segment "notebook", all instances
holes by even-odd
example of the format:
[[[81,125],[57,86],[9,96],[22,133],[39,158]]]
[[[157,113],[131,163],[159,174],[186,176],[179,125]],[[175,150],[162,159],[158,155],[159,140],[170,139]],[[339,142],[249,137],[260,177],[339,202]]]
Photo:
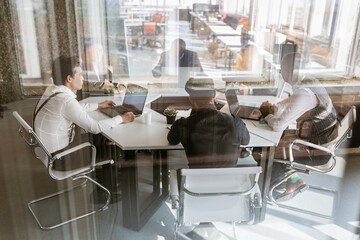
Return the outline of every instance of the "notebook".
[[[148,92],[147,89],[142,87],[135,84],[128,84],[127,87],[124,99],[122,105],[115,106],[111,108],[106,108],[99,110],[102,112],[107,115],[111,117],[114,117],[118,115],[121,115],[127,112],[132,112],[134,113],[136,117],[141,116],[141,115],[143,111]]]
[[[261,113],[258,107],[246,105],[240,105],[237,97],[236,90],[232,89],[230,89],[225,92],[227,102],[229,106],[230,112],[233,116],[238,116],[241,118],[256,120],[259,120],[261,117]]]

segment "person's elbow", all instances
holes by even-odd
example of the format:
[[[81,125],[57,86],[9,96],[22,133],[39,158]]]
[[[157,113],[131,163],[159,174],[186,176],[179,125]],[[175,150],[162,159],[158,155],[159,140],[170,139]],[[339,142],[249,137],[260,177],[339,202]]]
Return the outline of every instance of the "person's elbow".
[[[169,144],[174,145],[176,145],[180,143],[180,141],[178,137],[176,136],[175,132],[174,132],[170,130],[170,131],[167,136],[167,141],[168,139]]]
[[[91,127],[89,130],[90,133],[94,134],[98,134],[102,132],[101,128],[99,127],[101,126],[93,126],[95,127]]]
[[[247,128],[246,130],[242,137],[240,142],[242,146],[243,145],[248,145],[250,141],[250,135],[248,131],[247,132]]]
[[[161,73],[161,67],[159,64],[153,68],[152,73],[153,77],[158,78],[160,78],[162,74]]]
[[[174,138],[169,137],[169,134],[167,138],[167,139],[169,143],[169,144],[174,145],[180,144],[179,143],[179,141]]]

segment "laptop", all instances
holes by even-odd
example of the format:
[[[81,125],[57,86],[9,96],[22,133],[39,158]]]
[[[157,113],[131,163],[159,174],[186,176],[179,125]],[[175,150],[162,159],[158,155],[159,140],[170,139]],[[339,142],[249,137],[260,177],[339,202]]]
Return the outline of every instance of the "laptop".
[[[106,108],[99,110],[110,117],[114,117],[118,115],[121,115],[127,112],[133,112],[136,117],[138,117],[142,114],[147,96],[148,92],[148,90],[147,89],[142,87],[135,84],[128,84],[127,87],[125,96],[122,105],[115,106],[110,108]]]
[[[261,117],[261,113],[258,107],[245,105],[240,105],[238,101],[237,95],[235,89],[230,89],[226,91],[225,95],[229,106],[230,112],[233,116],[237,116],[241,118],[249,119],[254,120],[259,120]]]

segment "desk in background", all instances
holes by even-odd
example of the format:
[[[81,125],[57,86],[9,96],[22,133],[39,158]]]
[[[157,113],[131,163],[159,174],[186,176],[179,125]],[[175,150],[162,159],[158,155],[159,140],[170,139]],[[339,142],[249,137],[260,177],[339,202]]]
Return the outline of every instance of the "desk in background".
[[[216,38],[225,45],[230,48],[231,47],[238,49],[241,49],[241,37],[237,36],[217,36]]]
[[[241,38],[240,37],[240,32],[235,30],[231,27],[227,25],[210,25],[209,27],[211,31],[216,36],[232,36]]]

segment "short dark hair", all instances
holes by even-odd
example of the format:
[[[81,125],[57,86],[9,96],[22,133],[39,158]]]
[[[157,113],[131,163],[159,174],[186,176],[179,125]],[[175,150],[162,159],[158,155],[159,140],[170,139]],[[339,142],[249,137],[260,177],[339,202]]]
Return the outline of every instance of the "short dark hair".
[[[52,70],[52,75],[53,81],[55,85],[64,85],[66,81],[67,76],[75,77],[74,76],[75,72],[75,68],[81,66],[80,59],[77,57],[68,57],[60,56],[53,61]]]
[[[185,86],[185,90],[187,91],[190,97],[196,101],[211,101],[213,97],[215,88],[214,89],[214,84],[213,79],[205,77],[193,77],[195,78],[190,78],[187,82]]]
[[[184,40],[180,38],[176,39],[172,42],[172,47],[176,46],[180,49],[184,49],[185,51],[186,47],[186,44]]]

